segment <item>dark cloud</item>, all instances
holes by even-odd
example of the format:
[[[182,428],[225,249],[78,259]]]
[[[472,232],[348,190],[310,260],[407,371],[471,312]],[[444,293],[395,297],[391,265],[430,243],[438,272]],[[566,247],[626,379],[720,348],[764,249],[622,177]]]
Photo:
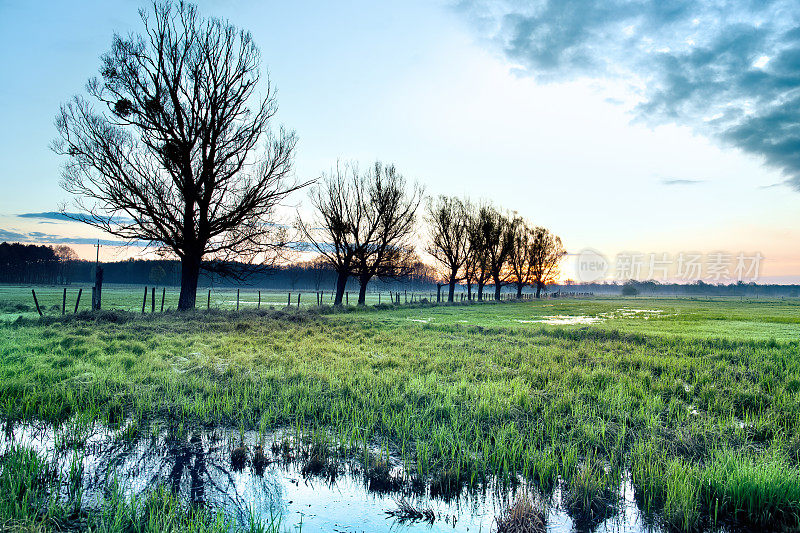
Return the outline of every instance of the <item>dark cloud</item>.
[[[661,182],[662,184],[667,186],[686,185],[694,185],[699,184],[704,182],[704,180],[682,179],[662,179]]]
[[[708,0],[704,1],[672,0],[542,0],[535,2],[465,0],[458,6],[498,45],[509,59],[522,64],[534,75],[543,80],[559,80],[583,77],[625,79],[637,93],[640,102],[635,112],[638,118],[650,123],[675,122],[688,125],[739,149],[763,157],[766,163],[785,172],[788,184],[800,192],[800,3],[795,0]]]

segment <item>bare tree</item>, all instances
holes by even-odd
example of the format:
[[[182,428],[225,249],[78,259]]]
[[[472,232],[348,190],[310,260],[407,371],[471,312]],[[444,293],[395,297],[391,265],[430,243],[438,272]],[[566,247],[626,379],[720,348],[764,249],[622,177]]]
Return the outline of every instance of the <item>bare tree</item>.
[[[353,264],[356,249],[361,241],[371,236],[366,234],[366,215],[364,201],[364,185],[354,164],[339,165],[329,174],[323,174],[318,182],[309,193],[310,202],[315,209],[315,216],[307,222],[298,215],[296,224],[302,236],[315,251],[319,253],[337,274],[337,279],[334,305],[341,306],[348,279],[352,274]]]
[[[530,285],[534,282],[533,269],[533,263],[531,259],[534,236],[534,230],[526,223],[522,219],[516,218],[514,223],[516,224],[512,250],[509,256],[508,265],[512,280],[512,282],[516,287],[516,298],[521,300],[523,288]]]
[[[363,210],[366,214],[365,218],[364,237],[359,239],[359,244],[355,249],[353,275],[359,282],[359,305],[365,305],[367,285],[372,278],[393,279],[403,277],[412,272],[415,255],[410,239],[414,231],[417,209],[423,197],[423,190],[416,184],[412,185],[409,191],[404,177],[398,173],[393,165],[384,166],[377,161],[370,170],[360,179],[363,189],[360,199],[365,202]]]
[[[102,106],[100,112],[79,95],[63,106],[55,122],[61,138],[53,143],[55,151],[68,157],[63,173],[63,188],[79,197],[76,202],[88,214],[80,219],[119,237],[152,243],[160,253],[177,255],[181,262],[181,290],[178,308],[184,310],[194,308],[200,268],[206,259],[218,259],[217,264],[227,264],[232,259],[254,263],[263,262],[286,243],[285,228],[274,223],[274,209],[288,194],[305,185],[289,182],[296,139],[293,133],[281,130],[275,137],[269,127],[277,109],[275,94],[267,79],[263,98],[255,99],[260,77],[260,53],[250,34],[216,18],[202,19],[191,4],[154,3],[152,13],[139,11],[145,29],[142,35],[114,36],[111,51],[103,55],[100,77],[88,80],[87,91]]]
[[[324,175],[309,194],[317,215],[307,223],[298,216],[297,227],[308,242],[331,266],[337,273],[337,286],[334,304],[341,305],[348,277],[356,277],[360,283],[359,304],[365,303],[367,285],[372,278],[398,278],[410,273],[413,265],[413,250],[408,241],[414,226],[415,214],[423,192],[416,186],[410,191],[406,191],[405,179],[393,167],[375,163],[370,170],[362,174],[355,164],[338,165],[329,175]]]
[[[517,223],[492,206],[482,206],[478,212],[476,228],[474,230],[478,236],[482,249],[479,255],[480,274],[487,277],[494,283],[496,300],[500,299],[502,287],[509,283],[510,277],[507,267],[507,263],[514,246],[514,235]],[[482,295],[482,288],[479,282],[479,300]]]
[[[448,284],[448,302],[454,302],[455,284],[466,276],[465,268],[469,255],[469,222],[467,205],[460,199],[453,197],[440,196],[434,200],[430,199],[428,203],[426,220],[431,234],[431,238],[426,250],[442,267],[444,278]]]
[[[532,275],[536,288],[536,298],[540,298],[542,289],[545,289],[547,284],[552,283],[557,279],[559,271],[559,266],[561,259],[567,254],[559,237],[551,233],[548,229],[541,227],[536,227],[532,233],[532,237],[530,257]]]
[[[484,234],[482,232],[479,215],[480,211],[470,210],[468,237],[469,251],[467,261],[465,267],[465,275],[467,280],[468,296],[471,292],[471,287],[473,280],[476,285],[476,297],[478,301],[482,301],[484,288],[491,277]]]

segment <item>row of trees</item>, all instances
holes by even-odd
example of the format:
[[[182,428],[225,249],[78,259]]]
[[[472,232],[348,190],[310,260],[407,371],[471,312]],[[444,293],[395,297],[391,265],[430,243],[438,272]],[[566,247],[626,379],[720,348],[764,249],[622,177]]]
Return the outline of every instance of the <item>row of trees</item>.
[[[432,236],[426,250],[440,264],[442,276],[448,286],[448,301],[453,302],[456,284],[464,282],[471,300],[473,283],[477,288],[477,300],[483,300],[485,286],[491,283],[494,287],[494,298],[498,300],[503,286],[515,284],[517,297],[521,298],[523,289],[528,286],[535,286],[537,299],[541,294],[542,289],[557,278],[559,262],[566,253],[559,238],[543,227],[535,227],[519,216],[506,214],[491,205],[475,206],[468,201],[453,197],[441,196],[427,203],[427,222]]]
[[[355,164],[339,165],[316,184],[309,196],[316,216],[308,221],[298,217],[297,226],[303,237],[337,273],[335,304],[341,304],[348,277],[359,281],[359,305],[364,303],[368,283],[374,278],[387,279],[404,276],[415,261],[415,244],[419,243],[416,213],[423,197],[422,189],[417,184],[408,184],[395,167],[376,163],[369,170],[360,173]],[[559,262],[565,253],[560,239],[545,228],[533,226],[519,216],[507,214],[491,205],[475,206],[468,201],[453,197],[441,196],[427,201],[425,218],[430,232],[429,242],[425,249],[439,264],[439,278],[448,285],[448,301],[453,302],[456,285],[464,281],[471,300],[473,284],[477,287],[477,300],[483,300],[485,285],[492,284],[498,300],[503,286],[514,284],[519,298],[526,286],[535,286],[537,298],[545,286],[557,277]]]
[[[246,261],[254,265],[273,265],[290,241],[287,227],[276,222],[276,210],[288,195],[311,183],[294,180],[292,166],[297,137],[290,131],[270,127],[278,105],[269,80],[260,81],[261,55],[249,32],[239,30],[221,18],[202,18],[192,4],[164,2],[142,11],[143,34],[114,35],[111,50],[103,56],[99,78],[90,78],[86,88],[91,99],[77,96],[62,106],[55,122],[59,135],[52,148],[65,158],[62,187],[76,196],[81,220],[121,238],[151,243],[159,252],[181,260],[180,309],[194,309],[200,268]],[[362,172],[354,164],[342,165],[320,179],[309,197],[316,212],[312,221],[298,220],[296,226],[306,242],[337,272],[336,303],[340,304],[348,278],[357,278],[359,285],[359,303],[364,303],[367,284],[374,278],[387,279],[406,275],[415,261],[414,251],[417,210],[424,197],[421,187],[407,183],[394,166],[377,163]],[[455,282],[466,281],[469,292],[476,283],[480,299],[485,285],[493,282],[497,296],[506,283],[518,283],[518,295],[524,286],[536,283],[538,292],[553,274],[554,261],[562,252],[558,239],[490,206],[473,207],[458,199],[435,200],[428,212],[435,232],[429,249],[446,268],[452,301]]]

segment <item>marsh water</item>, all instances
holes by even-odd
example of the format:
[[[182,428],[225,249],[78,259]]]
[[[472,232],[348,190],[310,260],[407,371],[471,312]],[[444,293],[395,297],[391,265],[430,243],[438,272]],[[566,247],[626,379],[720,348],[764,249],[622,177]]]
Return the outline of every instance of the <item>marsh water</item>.
[[[22,445],[35,450],[55,464],[65,477],[77,468],[82,474],[82,505],[88,509],[97,507],[112,481],[127,495],[140,495],[158,486],[168,486],[187,501],[220,509],[234,519],[246,524],[251,517],[267,522],[279,517],[284,528],[296,532],[302,523],[302,531],[363,532],[415,531],[438,532],[487,532],[496,530],[496,516],[521,493],[536,494],[522,482],[502,487],[493,482],[447,495],[433,495],[430,487],[412,489],[370,477],[358,459],[337,460],[335,465],[316,463],[289,443],[291,438],[280,432],[267,434],[221,429],[176,432],[157,428],[137,432],[136,438],[130,438],[131,429],[121,426],[114,430],[95,424],[55,429],[47,424],[25,423],[4,423],[0,454],[6,453],[12,446]],[[629,483],[623,483],[618,503],[608,515],[589,523],[576,522],[562,508],[558,489],[545,501],[547,530],[557,532],[582,531],[609,531],[622,532],[655,531],[659,529],[646,521],[634,502],[634,491]],[[390,456],[385,465],[389,481],[402,478],[402,466],[398,458]],[[422,516],[411,516],[400,511],[404,502],[426,513]]]

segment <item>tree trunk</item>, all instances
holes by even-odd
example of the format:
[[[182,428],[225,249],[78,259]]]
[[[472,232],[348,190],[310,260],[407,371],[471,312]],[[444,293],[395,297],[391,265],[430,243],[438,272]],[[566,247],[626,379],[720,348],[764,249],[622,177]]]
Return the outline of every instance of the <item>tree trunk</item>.
[[[522,283],[518,283],[517,286],[517,293],[516,298],[521,300],[522,296],[523,285]]]
[[[347,282],[348,276],[346,272],[342,271],[337,273],[337,279],[336,292],[334,302],[334,306],[341,306],[343,300]]]
[[[454,293],[456,281],[454,276],[450,280],[449,284],[448,295],[448,302],[452,303],[453,301],[454,303]]]
[[[500,283],[496,281],[495,284],[495,300],[499,301],[501,297],[501,292],[502,286]]]
[[[542,288],[542,284],[541,283],[537,283],[536,296],[537,299],[540,298]]]
[[[194,257],[187,255],[181,259],[181,288],[178,305],[178,310],[184,311],[195,309],[196,294],[201,263],[200,257]]]
[[[482,302],[483,296],[484,282],[478,281],[477,284],[477,300]]]
[[[360,287],[359,286],[358,306],[364,306],[366,302],[366,291],[368,283],[370,278],[368,277],[359,277],[359,281]]]
[[[467,300],[470,301],[472,300],[472,282],[471,280],[467,280]]]

